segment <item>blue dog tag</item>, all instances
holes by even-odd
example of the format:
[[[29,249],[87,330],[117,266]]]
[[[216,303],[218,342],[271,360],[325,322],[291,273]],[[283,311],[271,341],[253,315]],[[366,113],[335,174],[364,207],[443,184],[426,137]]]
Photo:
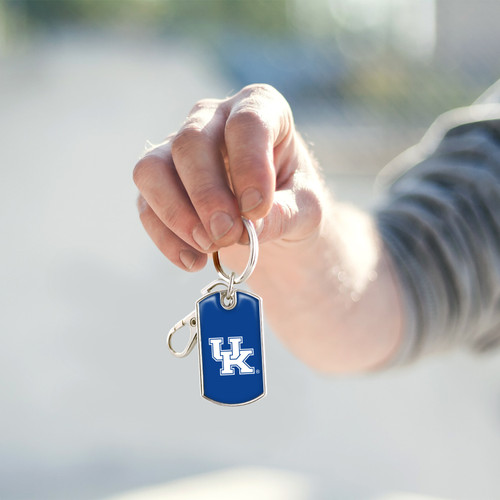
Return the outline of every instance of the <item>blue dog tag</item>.
[[[244,291],[237,290],[235,286],[244,282],[250,275],[255,267],[258,256],[258,239],[254,227],[249,220],[242,218],[249,235],[250,256],[246,268],[240,276],[236,277],[235,273],[227,274],[221,267],[217,251],[213,253],[214,264],[220,278],[209,284],[202,292],[203,296],[196,302],[196,309],[174,325],[167,334],[167,344],[172,354],[179,358],[187,357],[198,341],[199,351],[201,393],[203,397],[215,403],[227,406],[236,406],[252,403],[266,395],[265,379],[261,299],[257,295]],[[190,336],[187,344],[183,351],[176,350],[172,344],[172,339],[175,332],[187,325],[190,329]],[[224,291],[212,291],[217,287],[224,286]]]
[[[224,304],[221,292],[215,292],[207,295],[198,300],[196,310],[200,368],[201,392],[203,397],[218,404],[232,406],[243,405],[256,401],[265,395],[264,355],[263,350],[261,303],[260,297],[245,291],[235,291],[236,301],[230,308]]]

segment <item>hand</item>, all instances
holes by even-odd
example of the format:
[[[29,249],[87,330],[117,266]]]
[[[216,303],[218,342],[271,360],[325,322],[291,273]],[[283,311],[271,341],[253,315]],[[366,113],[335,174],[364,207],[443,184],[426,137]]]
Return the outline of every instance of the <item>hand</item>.
[[[147,152],[134,168],[134,180],[141,193],[138,202],[141,221],[149,235],[166,257],[181,268],[192,271],[200,270],[206,263],[208,253],[247,239],[240,215],[255,221],[260,242],[272,241],[279,244],[301,241],[313,235],[318,229],[322,214],[322,200],[323,184],[312,159],[295,129],[291,110],[285,99],[272,87],[265,85],[250,85],[228,99],[204,99],[194,106],[180,130],[167,138],[162,144]]]
[[[168,137],[164,143],[149,151],[138,163],[134,171],[134,179],[140,191],[138,203],[142,223],[157,246],[174,263],[185,270],[196,271],[205,265],[209,253],[229,246],[223,257],[224,265],[236,270],[242,268],[247,258],[246,248],[233,244],[246,241],[246,236],[240,215],[244,215],[255,222],[261,245],[258,264],[248,283],[265,301],[266,317],[275,332],[299,358],[319,370],[330,371],[364,370],[383,364],[392,354],[400,339],[402,311],[395,282],[374,222],[370,215],[332,200],[307,149],[295,129],[290,108],[285,99],[272,87],[252,84],[226,100],[202,100],[194,106],[180,130]],[[338,278],[340,270],[344,276],[341,287]],[[372,325],[378,325],[379,331],[374,335]]]

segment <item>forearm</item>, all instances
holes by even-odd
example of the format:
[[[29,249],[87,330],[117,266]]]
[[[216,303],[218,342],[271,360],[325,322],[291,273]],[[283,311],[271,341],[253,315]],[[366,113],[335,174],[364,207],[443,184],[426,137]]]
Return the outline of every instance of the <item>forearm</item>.
[[[347,205],[334,203],[327,197],[320,226],[317,231],[306,240],[297,243],[287,242],[268,243],[262,246],[258,266],[249,284],[263,297],[266,316],[273,330],[298,357],[316,369],[326,372],[347,372],[367,370],[382,365],[391,358],[400,340],[403,318],[397,283],[373,220],[369,215]]]
[[[377,213],[377,224],[395,264],[404,293],[405,321],[404,341],[395,363],[408,363],[429,354],[465,346],[484,351],[500,344],[500,137],[500,109],[480,106],[469,110],[458,110],[440,119],[414,153],[401,159],[407,166],[406,172],[393,183]],[[498,113],[499,118],[467,122],[472,116],[490,118]],[[416,156],[420,161],[414,162]]]
[[[500,344],[500,166],[500,109],[495,105],[474,107],[469,110],[459,110],[440,119],[414,154],[405,156],[402,166],[407,172],[394,183],[374,218],[343,205],[332,204],[324,212],[321,228],[316,239],[283,250],[282,257],[267,250],[260,261],[265,273],[255,275],[255,286],[266,299],[268,318],[275,331],[297,355],[314,367],[326,371],[352,371],[410,362],[429,354],[460,346],[468,346],[484,351]],[[265,280],[265,276],[278,278],[271,282]]]
[[[500,343],[500,105],[477,105],[442,116],[402,166],[409,171],[395,182],[375,216],[333,201],[324,187],[313,158],[294,129],[292,113],[283,96],[267,85],[250,85],[228,99],[198,101],[179,131],[143,158],[134,168],[134,179],[141,193],[139,206],[142,223],[161,251],[180,268],[193,271],[203,268],[210,253],[222,250],[225,264],[239,270],[246,259],[246,248],[237,244],[245,235],[241,215],[260,224],[261,255],[250,284],[264,299],[265,313],[274,331],[297,356],[315,368],[327,372],[361,371],[408,361],[457,344],[468,344],[482,350]]]

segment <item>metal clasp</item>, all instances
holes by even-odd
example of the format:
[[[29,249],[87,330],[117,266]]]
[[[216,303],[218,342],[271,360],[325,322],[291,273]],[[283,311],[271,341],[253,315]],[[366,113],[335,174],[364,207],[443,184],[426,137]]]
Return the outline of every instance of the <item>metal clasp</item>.
[[[244,217],[241,218],[248,233],[250,252],[249,258],[247,265],[242,274],[236,277],[232,276],[225,272],[221,265],[218,251],[214,252],[212,255],[214,265],[220,278],[228,284],[229,284],[230,280],[236,285],[240,284],[247,280],[252,273],[256,265],[258,259],[259,249],[258,237],[253,223]]]
[[[197,312],[193,311],[173,326],[169,332],[167,336],[167,344],[170,351],[173,355],[179,358],[182,358],[190,354],[190,353],[196,344],[197,340],[197,324],[196,313]],[[182,328],[187,325],[188,325],[190,329],[190,334],[187,346],[183,351],[176,351],[171,343],[173,334]]]

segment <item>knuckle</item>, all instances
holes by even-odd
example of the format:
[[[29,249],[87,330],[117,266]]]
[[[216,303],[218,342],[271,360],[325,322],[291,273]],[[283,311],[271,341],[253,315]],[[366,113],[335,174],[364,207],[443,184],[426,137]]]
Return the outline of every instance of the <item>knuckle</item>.
[[[200,184],[195,187],[190,194],[192,200],[198,212],[206,212],[210,211],[210,208],[214,206],[214,202],[217,202],[221,200],[220,193],[216,192],[212,185]]]
[[[195,144],[205,139],[203,130],[201,128],[198,124],[191,122],[182,127],[182,128],[172,140],[171,149],[173,157],[183,156]]]
[[[158,159],[152,156],[147,156],[140,159],[136,164],[133,170],[133,178],[134,182],[139,189],[144,185],[147,180],[151,176],[158,166]]]
[[[239,102],[239,106],[256,110],[260,110],[259,116],[267,115],[268,117],[271,109],[273,109],[272,113],[284,116],[289,123],[293,123],[293,115],[289,104],[285,97],[280,92],[270,85],[266,84],[253,84],[246,87],[242,90],[242,97]]]
[[[268,125],[265,120],[261,111],[256,103],[250,103],[243,103],[239,106],[235,108],[228,118],[226,125],[226,132],[231,133],[251,130],[257,127],[259,128],[268,129]]]
[[[210,110],[217,108],[221,101],[217,99],[207,98],[199,100],[195,103],[190,112],[190,115],[195,114],[201,111]]]
[[[182,230],[184,217],[182,211],[178,205],[171,203],[167,203],[161,211],[160,218],[167,227],[175,233],[184,232]]]
[[[268,84],[262,83],[254,83],[244,87],[241,92],[245,95],[252,95],[281,96],[280,92],[274,87]]]

